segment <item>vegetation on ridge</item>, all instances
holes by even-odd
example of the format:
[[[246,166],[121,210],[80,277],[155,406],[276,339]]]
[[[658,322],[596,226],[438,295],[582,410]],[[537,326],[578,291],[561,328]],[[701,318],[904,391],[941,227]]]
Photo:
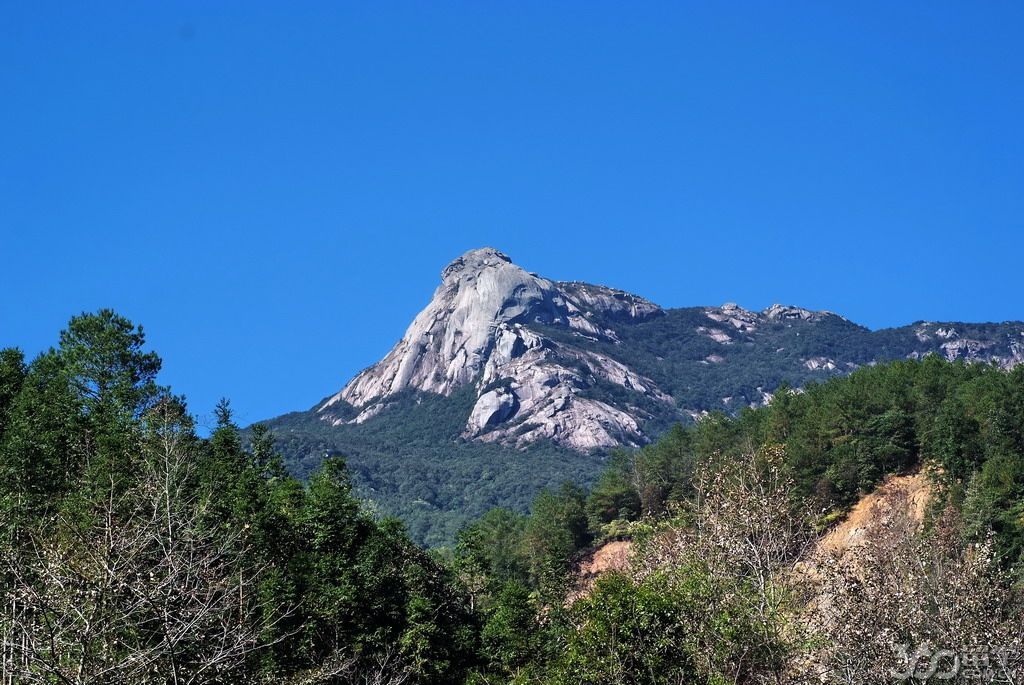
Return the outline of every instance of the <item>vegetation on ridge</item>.
[[[801,387],[847,373],[858,367],[941,351],[952,331],[978,341],[982,352],[1010,357],[1023,341],[1023,324],[922,324],[873,332],[834,314],[807,313],[810,319],[769,319],[758,314],[755,327],[742,330],[710,318],[708,308],[665,309],[665,314],[640,322],[594,321],[615,330],[619,341],[589,339],[566,327],[529,324],[545,337],[610,357],[650,380],[674,399],[669,403],[594,377],[581,395],[627,410],[640,421],[644,434],[658,438],[678,422],[690,423],[695,412],[736,414],[784,386]],[[266,422],[278,436],[279,447],[291,472],[303,479],[329,454],[343,454],[352,470],[357,493],[384,514],[403,518],[416,542],[433,547],[453,544],[457,529],[495,505],[525,514],[531,499],[541,490],[567,480],[588,486],[598,477],[608,454],[584,455],[540,441],[523,451],[460,438],[478,392],[468,384],[448,398],[433,394],[405,392],[385,399],[388,408],[364,423],[335,425],[314,411],[292,413]],[[359,411],[339,402],[329,418],[352,419]],[[706,333],[711,328],[726,330],[733,340],[727,344],[717,342]],[[714,316],[737,312],[723,309]],[[812,358],[823,364],[807,366]]]

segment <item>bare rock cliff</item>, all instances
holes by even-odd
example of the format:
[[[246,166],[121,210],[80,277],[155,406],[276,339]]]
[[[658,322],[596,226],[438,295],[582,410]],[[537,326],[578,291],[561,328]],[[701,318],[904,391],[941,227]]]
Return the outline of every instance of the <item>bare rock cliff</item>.
[[[331,410],[341,401],[362,410],[354,421],[366,421],[382,409],[382,399],[407,389],[448,395],[464,385],[475,384],[479,396],[466,424],[463,437],[520,446],[543,438],[579,450],[645,443],[637,419],[622,408],[583,396],[584,391],[597,380],[615,384],[671,404],[673,400],[650,381],[610,358],[544,337],[526,324],[564,327],[590,339],[615,340],[615,333],[605,322],[643,321],[663,314],[661,308],[643,298],[605,287],[579,283],[557,283],[527,272],[493,247],[469,251],[442,270],[442,281],[428,305],[414,320],[399,343],[379,362],[361,373],[317,409],[326,419],[338,422]]]

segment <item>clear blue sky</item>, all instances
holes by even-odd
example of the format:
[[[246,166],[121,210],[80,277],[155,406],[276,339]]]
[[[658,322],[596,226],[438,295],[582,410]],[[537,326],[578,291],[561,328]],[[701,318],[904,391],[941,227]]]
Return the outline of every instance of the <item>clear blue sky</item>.
[[[1024,249],[1024,2],[697,3],[545,2],[496,3],[4,2],[0,30],[0,343],[35,353],[52,343],[70,314],[110,305],[144,326],[166,365],[161,379],[189,397],[194,412],[207,417],[218,396],[230,396],[243,422],[307,407],[384,354],[428,299],[445,264],[466,249],[491,244],[549,278],[590,280],[638,292],[668,307],[735,301],[753,309],[778,301],[835,310],[876,329],[913,320],[1024,320],[1021,278]]]

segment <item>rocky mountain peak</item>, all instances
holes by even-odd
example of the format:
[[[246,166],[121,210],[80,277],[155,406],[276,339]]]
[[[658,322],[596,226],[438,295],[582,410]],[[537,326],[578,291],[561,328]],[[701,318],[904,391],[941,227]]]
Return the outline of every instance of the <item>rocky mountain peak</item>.
[[[497,267],[503,264],[512,264],[511,258],[495,248],[485,247],[469,251],[452,261],[441,273],[442,281],[476,276],[481,271],[489,267]]]
[[[325,404],[325,408],[343,400],[359,408],[369,402],[409,389],[448,395],[457,387],[473,381],[479,376],[494,346],[496,332],[501,324],[525,321],[557,323],[567,314],[557,289],[551,281],[532,275],[513,263],[508,256],[493,248],[481,248],[466,253],[449,264],[441,273],[442,281],[426,308],[415,318],[403,337],[383,360],[361,373]]]
[[[318,409],[325,419],[337,422],[333,408],[342,401],[360,410],[355,422],[370,419],[386,405],[386,398],[406,389],[448,395],[460,387],[476,383],[479,399],[467,420],[465,437],[521,445],[544,437],[578,449],[642,442],[637,420],[617,408],[582,396],[583,391],[597,381],[612,383],[671,402],[651,381],[608,358],[544,336],[544,326],[563,327],[590,340],[619,341],[611,325],[636,323],[664,314],[660,307],[636,295],[609,288],[580,283],[557,283],[523,270],[505,254],[491,247],[468,251],[448,265],[441,273],[442,281],[426,308],[417,316],[395,347],[379,362],[356,377]]]

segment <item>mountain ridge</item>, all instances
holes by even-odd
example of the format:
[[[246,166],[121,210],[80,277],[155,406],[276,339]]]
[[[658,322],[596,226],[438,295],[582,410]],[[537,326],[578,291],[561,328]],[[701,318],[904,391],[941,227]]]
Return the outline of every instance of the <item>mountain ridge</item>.
[[[652,364],[625,364],[618,355],[630,328],[675,312],[629,292],[576,281],[551,281],[518,266],[505,254],[493,248],[479,248],[463,254],[442,270],[440,286],[400,340],[380,362],[365,369],[316,410],[332,424],[369,421],[386,407],[387,398],[407,389],[449,396],[456,388],[475,384],[479,395],[462,434],[463,438],[519,447],[542,439],[579,451],[646,444],[653,436],[641,426],[653,412],[637,409],[641,401],[666,404],[662,419],[695,417],[712,409],[702,402],[688,402],[685,392],[665,390],[652,377]],[[722,348],[694,361],[712,366],[727,362],[726,346],[758,343],[761,328],[817,324],[830,320],[848,335],[878,334],[831,311],[815,311],[792,305],[774,304],[756,313],[729,302],[719,307],[698,307],[705,319],[692,329]],[[966,324],[928,324],[915,324],[916,345],[903,343],[905,357],[937,352],[950,359],[993,361],[1009,367],[1024,360],[1024,329],[1016,341],[959,335],[957,328]],[[827,346],[799,358],[809,372],[842,373],[876,360],[855,354],[833,359]],[[594,397],[591,388],[609,383],[635,396],[633,401]],[[750,407],[765,402],[777,384],[767,377],[754,396],[743,396]],[[720,397],[727,411],[738,409],[732,393]],[[343,402],[360,411],[354,418],[336,408]],[[814,379],[795,376],[797,384]]]
[[[406,520],[415,539],[426,544],[445,544],[462,523],[496,505],[523,510],[537,490],[569,480],[585,484],[596,475],[608,450],[646,445],[675,423],[692,421],[717,411],[731,414],[766,403],[779,386],[801,387],[880,362],[938,354],[945,359],[992,363],[1008,368],[1024,362],[1024,323],[916,322],[905,326],[872,331],[835,313],[777,304],[756,312],[734,305],[665,308],[627,291],[575,281],[555,281],[527,271],[493,247],[466,252],[442,270],[440,286],[394,347],[382,358],[311,409],[267,421],[278,436],[287,462],[298,476],[307,474],[328,454],[346,456],[360,494],[385,514],[396,514]]]

